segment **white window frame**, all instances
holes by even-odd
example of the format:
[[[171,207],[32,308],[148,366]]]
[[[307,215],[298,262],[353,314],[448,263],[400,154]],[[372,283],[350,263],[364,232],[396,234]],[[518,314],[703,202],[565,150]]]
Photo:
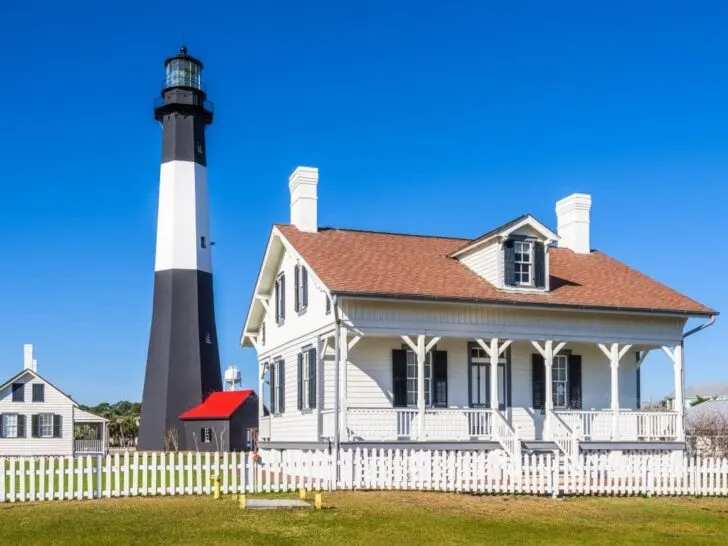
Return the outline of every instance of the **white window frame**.
[[[302,398],[301,411],[307,411],[313,409],[310,405],[309,392],[310,382],[311,378],[310,373],[312,364],[309,359],[310,353],[310,347],[309,347],[302,350],[302,362],[301,377],[302,383],[301,392]],[[315,362],[313,364],[315,367]]]
[[[273,360],[272,368],[272,372],[274,376],[275,387],[273,393],[274,400],[271,401],[271,411],[273,415],[277,415],[281,414],[280,407],[280,403],[283,396],[285,396],[281,386],[281,368],[280,364],[284,361],[281,359]]]
[[[568,406],[568,355],[557,355],[553,357],[552,376],[552,401],[554,409],[566,409]],[[563,394],[558,394],[558,389],[559,385],[563,385]],[[563,395],[563,403],[558,399]]]
[[[3,438],[18,438],[18,413],[6,413],[2,415],[3,423]],[[11,418],[14,418],[14,424],[11,425],[9,422]],[[11,430],[11,426],[15,433],[11,435],[8,431]]]
[[[299,263],[295,266],[297,270],[294,280],[297,278],[297,285],[294,293],[296,301],[295,304],[295,308],[300,315],[306,312],[308,302],[303,301],[304,286],[307,282],[308,273],[306,270],[306,283],[304,283],[304,274],[305,266]]]
[[[529,287],[534,286],[534,245],[532,241],[514,241],[514,277],[515,285],[520,286],[525,286]],[[519,254],[521,256],[527,255],[528,259],[518,259]],[[527,275],[527,279],[523,280],[525,275]]]
[[[212,431],[210,427],[203,427],[202,434],[202,443],[212,443]]]
[[[285,281],[284,283],[285,276],[281,273],[276,277],[275,282],[274,288],[275,294],[275,312],[277,319],[277,324],[280,325],[285,322],[285,310],[282,304],[282,294],[285,290]]]
[[[418,407],[417,399],[418,397],[418,371],[417,354],[411,350],[407,350],[407,407]],[[432,351],[426,353],[424,369],[425,383],[425,407],[431,407],[433,397],[432,394]]]
[[[54,414],[50,413],[39,413],[38,418],[39,438],[54,438]],[[43,422],[45,417],[50,419],[50,425]],[[50,433],[46,434],[49,429]]]

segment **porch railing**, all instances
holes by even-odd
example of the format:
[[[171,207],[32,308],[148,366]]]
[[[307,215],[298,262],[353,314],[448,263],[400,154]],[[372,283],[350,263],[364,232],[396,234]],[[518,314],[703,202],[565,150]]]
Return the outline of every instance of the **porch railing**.
[[[514,429],[500,412],[497,411],[492,413],[493,425],[492,429],[494,439],[501,443],[502,446],[512,460],[516,459],[520,459],[521,453],[521,440]]]
[[[104,440],[74,440],[74,447],[75,453],[104,453],[105,449]]]
[[[622,410],[618,413],[616,430],[614,430],[613,412],[609,410],[557,410],[556,413],[570,429],[575,430],[577,426],[581,427],[583,439],[594,441],[620,440],[625,441],[665,441],[678,440],[678,412],[659,412]]]
[[[350,441],[391,441],[400,439],[437,441],[483,439],[490,439],[492,435],[492,411],[488,409],[479,409],[429,408],[425,410],[424,429],[420,434],[418,410],[413,408],[349,408],[347,416]]]
[[[577,421],[573,430],[554,412],[550,411],[551,427],[551,439],[556,443],[559,448],[566,456],[570,462],[575,463],[578,458],[579,452],[579,441],[581,434],[581,424]]]

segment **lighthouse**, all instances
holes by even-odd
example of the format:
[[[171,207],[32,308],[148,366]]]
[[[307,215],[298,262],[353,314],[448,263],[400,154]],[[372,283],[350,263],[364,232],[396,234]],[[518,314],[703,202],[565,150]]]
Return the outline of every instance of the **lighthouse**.
[[[154,118],[162,124],[162,139],[152,316],[144,385],[138,446],[139,450],[185,449],[183,427],[178,415],[200,403],[212,392],[223,390],[215,319],[207,186],[205,129],[213,120],[213,110],[202,83],[202,62],[189,55],[184,46],[178,54],[165,60],[165,74],[160,97],[155,101]]]

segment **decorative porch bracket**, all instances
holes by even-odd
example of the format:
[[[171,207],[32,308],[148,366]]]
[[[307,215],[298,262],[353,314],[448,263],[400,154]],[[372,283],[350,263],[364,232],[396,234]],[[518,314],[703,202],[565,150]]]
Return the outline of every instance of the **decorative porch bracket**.
[[[425,425],[425,390],[424,386],[425,382],[425,367],[426,355],[437,343],[442,338],[438,337],[434,337],[427,343],[425,335],[418,335],[416,345],[408,335],[402,335],[401,337],[406,344],[415,352],[417,359],[418,380],[417,381],[418,395],[417,399],[419,431],[418,436],[419,440],[426,440]]]
[[[608,346],[604,344],[598,344],[599,348],[610,361],[611,375],[611,399],[612,421],[612,429],[611,436],[612,440],[618,440],[620,435],[619,426],[619,375],[618,377],[619,364],[624,355],[631,349],[632,345],[627,344],[620,346],[620,343],[613,343]]]
[[[560,342],[554,347],[554,340],[546,340],[542,347],[538,341],[531,340],[533,346],[541,355],[544,359],[545,371],[545,393],[544,408],[545,412],[544,429],[546,439],[551,437],[552,426],[551,419],[551,415],[553,411],[553,393],[552,374],[553,360],[567,344],[567,342]]]
[[[340,333],[340,364],[342,372],[340,379],[341,383],[340,388],[340,417],[339,421],[340,427],[340,433],[342,437],[348,440],[348,424],[347,420],[348,406],[348,369],[349,365],[348,356],[349,352],[360,340],[362,336],[357,334],[351,339],[348,338],[349,330],[342,325]]]
[[[675,393],[673,410],[678,413],[677,420],[677,428],[676,432],[679,440],[684,441],[684,425],[683,421],[684,415],[684,403],[683,380],[684,358],[683,346],[681,344],[673,347],[663,346],[662,349],[672,362],[673,366],[675,389]]]
[[[490,409],[497,411],[499,407],[497,374],[498,368],[499,358],[511,344],[513,340],[504,340],[501,344],[499,338],[491,338],[488,343],[483,339],[476,338],[476,341],[490,359]]]

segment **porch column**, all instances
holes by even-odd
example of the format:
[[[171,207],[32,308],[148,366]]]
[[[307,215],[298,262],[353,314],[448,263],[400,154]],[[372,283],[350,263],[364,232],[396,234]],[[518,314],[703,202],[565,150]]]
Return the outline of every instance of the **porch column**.
[[[662,347],[663,350],[671,360],[673,364],[673,369],[675,389],[674,409],[677,413],[676,435],[679,442],[684,440],[684,425],[683,421],[684,415],[683,368],[684,370],[684,354],[682,343],[673,348],[667,347]]]
[[[538,351],[544,359],[545,371],[545,375],[544,379],[545,385],[545,390],[544,410],[545,414],[544,427],[544,438],[551,438],[551,415],[553,411],[553,389],[552,376],[553,360],[556,355],[566,346],[566,342],[560,342],[554,347],[554,340],[545,340],[543,347],[536,341],[531,341],[532,344]]]
[[[621,359],[631,347],[631,345],[623,345],[622,347],[617,343],[613,343],[607,347],[603,344],[599,344],[600,349],[610,361],[611,377],[611,403],[610,408],[612,412],[612,423],[611,440],[618,440],[620,436],[619,423],[619,412],[620,408],[619,399],[619,363]]]
[[[349,347],[348,338],[348,329],[342,326],[340,332],[340,355],[339,359],[341,368],[340,401],[340,417],[339,421],[340,431],[340,437],[345,441],[349,441],[347,416],[348,412],[348,351]]]
[[[425,361],[426,357],[425,344],[425,337],[421,335],[417,339],[417,375],[418,379],[417,386],[417,401],[419,428],[419,439],[423,441],[426,437],[425,430]]]
[[[490,360],[490,409],[499,410],[498,384],[498,368],[500,356],[502,355],[511,343],[511,340],[506,340],[502,344],[498,338],[492,338],[489,343],[482,339],[476,339],[477,342],[484,351]]]

